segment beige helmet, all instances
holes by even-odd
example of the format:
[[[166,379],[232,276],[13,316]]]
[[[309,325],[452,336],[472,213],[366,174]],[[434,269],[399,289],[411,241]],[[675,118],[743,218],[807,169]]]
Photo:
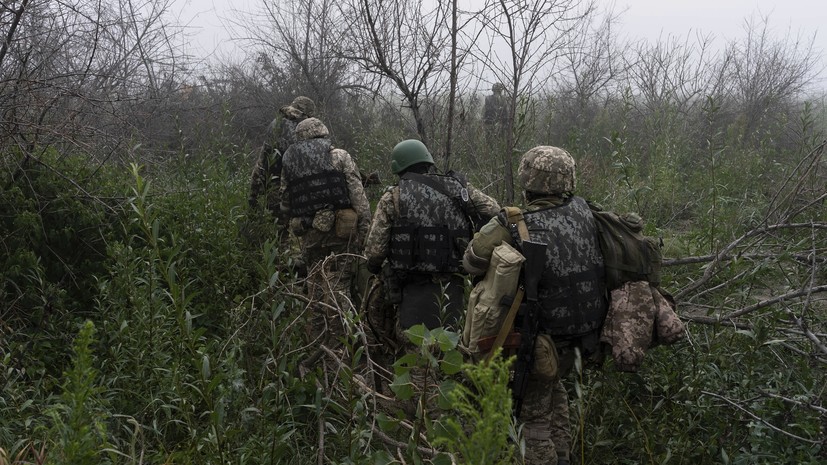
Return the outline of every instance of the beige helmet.
[[[310,117],[314,116],[315,110],[315,104],[313,100],[305,96],[299,96],[294,99],[290,105],[291,106],[303,113],[306,117]]]
[[[561,148],[550,146],[538,146],[526,152],[522,157],[519,164],[518,176],[525,191],[550,194],[566,193],[574,191],[576,184],[576,165],[574,160],[568,152]]]
[[[504,91],[505,89],[505,87],[502,83],[498,82],[497,82],[492,85],[492,91],[495,93],[499,93]]]
[[[310,117],[312,118],[306,118],[297,124],[295,134],[298,141],[322,137],[327,137],[329,133],[327,128],[319,119]]]
[[[280,108],[280,111],[284,116],[294,120],[298,120],[313,116],[315,112],[315,104],[312,99],[305,96],[297,96],[291,103]]]

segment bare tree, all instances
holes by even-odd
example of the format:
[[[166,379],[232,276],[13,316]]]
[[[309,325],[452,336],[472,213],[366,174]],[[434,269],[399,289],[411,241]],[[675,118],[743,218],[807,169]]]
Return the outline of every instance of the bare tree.
[[[180,85],[183,57],[176,47],[178,30],[170,29],[165,20],[169,2],[154,0],[122,0],[106,3],[89,0],[67,0],[56,2],[41,0],[14,0],[3,4],[2,17],[12,19],[3,31],[2,62],[0,69],[0,146],[15,145],[24,156],[24,164],[38,151],[48,147],[92,155],[102,160],[111,155],[142,124],[130,103],[158,100],[161,95],[177,91]],[[155,115],[145,115],[150,121]]]
[[[616,90],[627,70],[622,49],[617,43],[614,27],[617,17],[611,9],[580,23],[567,53],[561,57],[560,63],[563,70],[555,79],[555,97],[561,110],[563,130],[567,128],[587,128],[593,121],[597,107],[607,106],[612,98],[618,98],[620,94]]]
[[[305,94],[317,100],[321,105],[334,100],[341,90],[358,85],[357,77],[351,71],[350,63],[339,55],[342,18],[334,0],[288,0],[279,2],[262,2],[259,10],[254,13],[244,15],[243,21],[239,21],[236,26],[247,35],[241,38],[253,46],[257,61],[272,74],[270,85],[283,90],[287,95]]]
[[[430,87],[442,85],[436,78],[450,67],[447,56],[451,51],[452,34],[445,26],[453,10],[450,2],[427,2],[423,0],[412,1],[348,0],[343,3],[343,17],[350,19],[344,28],[347,35],[343,55],[357,64],[366,72],[379,78],[379,85],[389,81],[402,98],[411,112],[418,135],[427,146],[432,138],[422,112],[422,101]]]
[[[519,120],[525,116],[531,97],[548,82],[549,78],[554,75],[558,59],[569,52],[576,31],[595,11],[595,0],[544,0],[538,1],[516,0],[488,0],[483,9],[482,17],[487,30],[488,40],[482,41],[476,56],[492,75],[494,81],[503,83],[507,90],[508,101],[505,146],[502,153],[505,177],[505,200],[510,203],[514,201],[512,154],[522,141],[527,129]]]
[[[813,81],[819,69],[820,55],[814,48],[814,36],[808,38],[788,32],[780,38],[774,38],[768,16],[759,19],[751,18],[745,21],[744,29],[746,34],[746,38],[731,43],[727,50],[730,60],[726,77],[732,82],[734,95],[743,113],[743,135],[751,135],[765,120],[773,118],[767,111],[774,106],[787,103]]]

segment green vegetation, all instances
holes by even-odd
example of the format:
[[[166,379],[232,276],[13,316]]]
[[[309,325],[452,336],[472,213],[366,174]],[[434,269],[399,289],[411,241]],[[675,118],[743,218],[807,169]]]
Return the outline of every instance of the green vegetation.
[[[213,157],[172,161],[154,172],[138,166],[108,166],[96,173],[98,192],[79,191],[70,180],[88,176],[83,159],[45,155],[42,162],[3,182],[2,254],[2,402],[0,406],[0,456],[5,462],[99,463],[317,463],[397,463],[401,457],[435,463],[506,463],[518,437],[507,413],[511,409],[504,388],[505,364],[486,368],[462,365],[454,333],[412,331],[410,336],[422,350],[397,361],[392,389],[400,401],[416,397],[408,380],[411,370],[434,370],[447,384],[438,390],[439,421],[427,420],[432,404],[421,398],[409,414],[373,391],[362,342],[363,323],[352,320],[353,335],[342,354],[323,354],[316,365],[303,365],[317,348],[306,346],[301,282],[291,269],[291,253],[273,240],[274,225],[246,209],[247,173]],[[622,374],[610,368],[588,369],[569,380],[578,463],[819,463],[825,459],[825,357],[808,333],[824,344],[823,221],[823,163],[806,144],[793,152],[729,147],[692,154],[690,164],[684,152],[651,152],[661,163],[648,169],[630,158],[639,151],[619,133],[607,159],[575,153],[581,167],[580,185],[586,194],[618,209],[637,208],[649,215],[649,229],[665,238],[667,287],[680,296],[680,313],[689,321],[687,339],[676,346],[652,349],[640,374]],[[695,168],[684,172],[663,168],[684,163]],[[787,294],[772,305],[762,302]],[[716,262],[710,253],[725,252]]]
[[[418,2],[358,2],[359,8],[318,8],[317,2],[285,2],[270,28],[253,37],[246,63],[221,65],[196,75],[175,44],[175,29],[166,25],[164,2],[69,2],[11,0],[0,8],[4,41],[0,55],[0,464],[503,464],[520,455],[520,429],[510,416],[507,361],[469,366],[454,332],[413,328],[407,334],[415,349],[391,362],[369,344],[371,330],[356,307],[339,310],[348,332],[337,348],[321,346],[306,335],[310,314],[293,239],[282,241],[272,215],[248,208],[249,174],[267,127],[281,105],[302,93],[314,98],[337,146],[349,151],[364,173],[378,172],[384,184],[392,183],[388,159],[393,144],[411,136],[427,140],[439,167],[464,172],[474,184],[504,203],[511,196],[518,155],[537,144],[568,148],[578,163],[578,193],[614,211],[636,210],[647,220],[646,233],[664,239],[663,287],[676,297],[687,337],[675,346],[652,348],[638,374],[620,373],[609,363],[575,370],[565,382],[571,397],[574,464],[814,464],[827,462],[827,179],[825,100],[809,85],[818,79],[818,53],[801,41],[774,38],[766,23],[749,25],[746,36],[712,54],[706,43],[621,44],[592,14],[569,15],[584,3],[566,0],[569,10],[521,2],[494,2],[472,18],[460,11],[463,31],[446,31],[448,2],[434,2],[436,10],[420,15]],[[493,81],[505,85],[510,113],[499,127],[486,125],[481,117],[485,93]],[[515,56],[493,56],[491,43],[510,39],[519,46],[512,54],[556,43],[518,70]],[[543,31],[504,27],[512,12]],[[385,42],[365,39],[374,21],[389,32]],[[382,67],[368,58],[380,55],[391,60]],[[374,203],[384,187],[367,188]]]

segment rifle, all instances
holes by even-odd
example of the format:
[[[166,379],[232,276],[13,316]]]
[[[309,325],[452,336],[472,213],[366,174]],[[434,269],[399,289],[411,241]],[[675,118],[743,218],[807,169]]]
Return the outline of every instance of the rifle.
[[[547,244],[523,240],[521,246],[522,252],[526,259],[523,270],[523,280],[527,304],[524,306],[520,331],[520,346],[518,350],[515,365],[514,377],[512,383],[512,394],[514,402],[514,417],[519,417],[528,380],[528,376],[534,361],[534,353],[535,341],[539,331],[539,325],[538,284],[545,266],[545,251]]]

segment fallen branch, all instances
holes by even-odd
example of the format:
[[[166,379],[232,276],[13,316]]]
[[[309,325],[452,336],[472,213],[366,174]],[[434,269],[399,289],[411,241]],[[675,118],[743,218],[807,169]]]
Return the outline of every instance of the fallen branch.
[[[822,292],[827,292],[827,284],[815,287],[794,291],[769,299],[764,300],[736,311],[719,318],[722,320],[731,320],[759,309],[767,307],[786,300]]]
[[[739,410],[745,413],[753,419],[762,423],[774,431],[805,443],[816,445],[822,444],[823,441],[807,439],[786,431],[780,428],[775,426],[757,415],[751,412],[737,403],[721,395],[707,391],[701,391],[702,394],[714,397],[724,401]]]

